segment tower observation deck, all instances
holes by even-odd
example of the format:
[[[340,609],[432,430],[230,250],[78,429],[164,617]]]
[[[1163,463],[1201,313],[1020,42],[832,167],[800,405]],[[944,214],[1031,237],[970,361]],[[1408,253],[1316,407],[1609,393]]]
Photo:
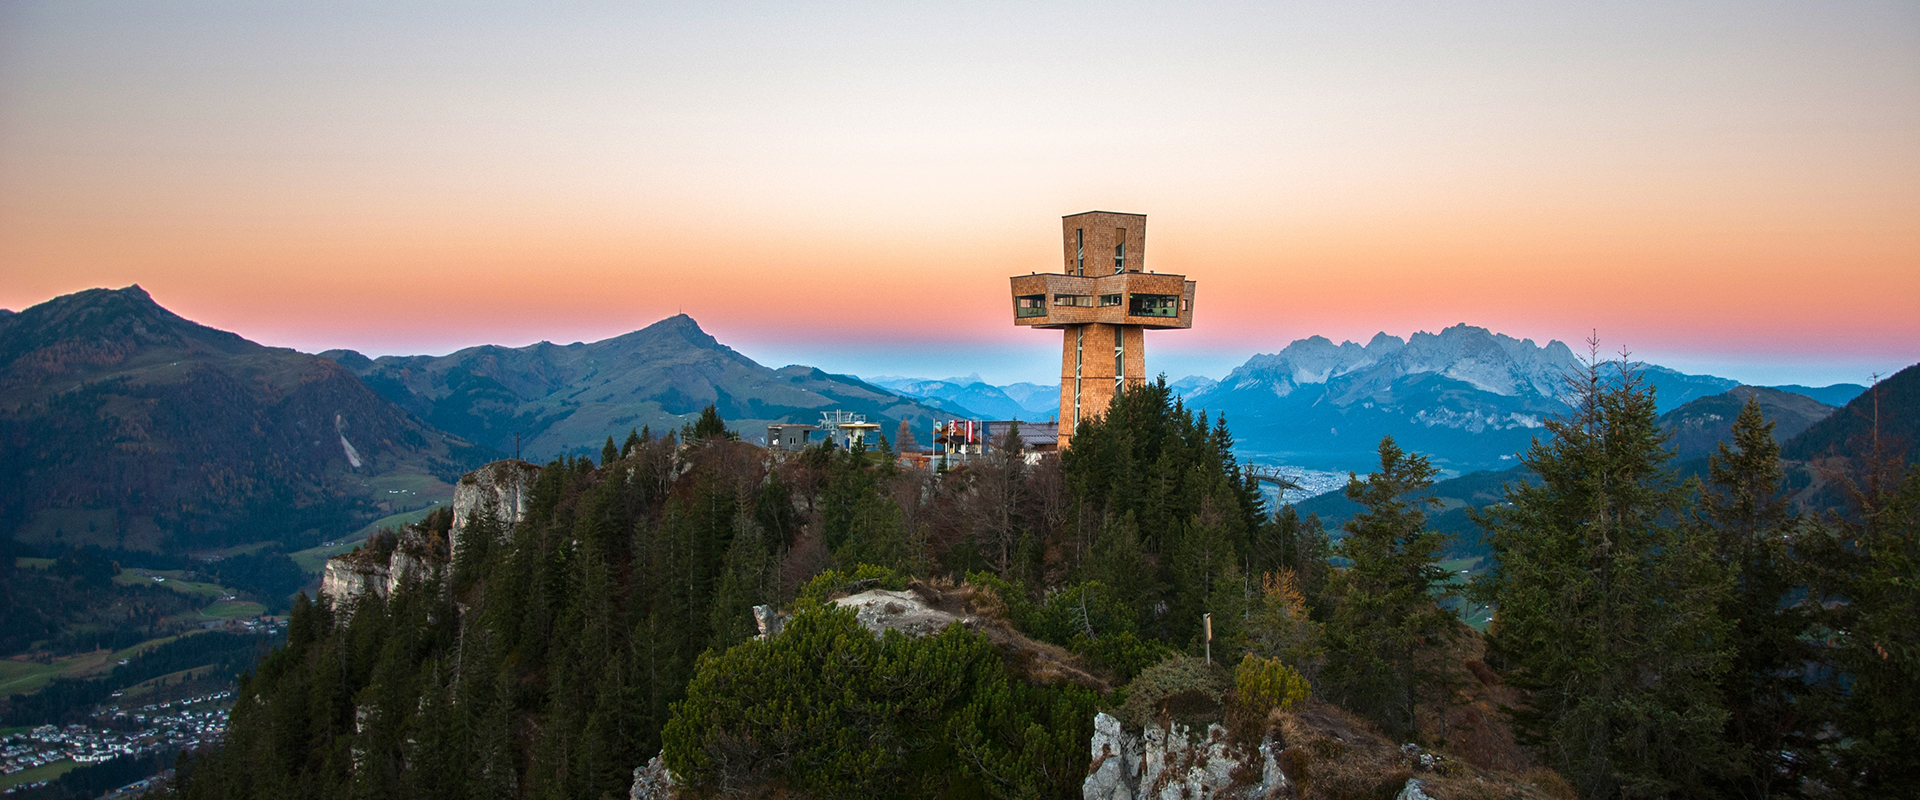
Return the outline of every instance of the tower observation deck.
[[[1059,447],[1066,450],[1079,420],[1102,415],[1121,388],[1145,383],[1144,332],[1148,329],[1190,329],[1196,283],[1180,275],[1148,273],[1144,268],[1145,215],[1093,211],[1063,217],[1063,270],[1059,273],[1037,273],[1011,278],[1015,325],[1063,330]]]

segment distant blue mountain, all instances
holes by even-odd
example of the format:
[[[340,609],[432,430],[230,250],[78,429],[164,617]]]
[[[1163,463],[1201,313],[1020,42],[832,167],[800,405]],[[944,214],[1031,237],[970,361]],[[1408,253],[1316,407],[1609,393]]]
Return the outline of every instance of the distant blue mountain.
[[[1773,435],[1776,442],[1783,443],[1839,410],[1807,396],[1766,387],[1740,386],[1722,394],[1695,399],[1659,417],[1660,428],[1669,435],[1668,447],[1674,451],[1679,462],[1704,457],[1716,451],[1719,443],[1732,441],[1732,424],[1749,400],[1759,403],[1764,419],[1774,424]]]
[[[1799,385],[1783,385],[1764,387],[1808,397],[1830,406],[1844,406],[1853,399],[1866,391],[1867,387],[1857,384],[1841,383],[1823,387],[1810,387]]]
[[[891,376],[878,376],[866,379],[867,383],[884,388],[962,418],[1003,420],[1022,419],[1031,421],[1042,418],[1015,400],[1000,388],[987,384],[977,374],[963,377],[933,380]]]
[[[1542,345],[1462,324],[1434,333],[1420,332],[1405,340],[1381,332],[1364,345],[1316,337],[1295,341],[1278,353],[1255,355],[1214,386],[1185,398],[1188,406],[1226,414],[1243,457],[1310,468],[1366,472],[1376,466],[1376,447],[1383,436],[1392,435],[1403,448],[1429,456],[1440,469],[1456,472],[1510,468],[1535,436],[1544,434],[1544,421],[1567,411],[1565,377],[1576,370],[1579,361],[1566,345],[1555,340]],[[1739,383],[1714,376],[1690,375],[1655,365],[1638,364],[1641,377],[1653,386],[1662,412],[1698,398],[1721,394]]]

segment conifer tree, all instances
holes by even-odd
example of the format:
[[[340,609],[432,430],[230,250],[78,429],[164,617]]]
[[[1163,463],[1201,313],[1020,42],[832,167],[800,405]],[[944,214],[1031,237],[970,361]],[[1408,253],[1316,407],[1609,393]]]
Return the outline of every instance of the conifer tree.
[[[1816,688],[1809,728],[1829,728],[1838,735],[1822,736],[1814,765],[1832,765],[1831,773],[1816,776],[1845,796],[1878,797],[1906,793],[1920,778],[1920,718],[1912,710],[1920,707],[1920,601],[1920,466],[1889,458],[1873,443],[1862,448],[1866,453],[1864,475],[1831,475],[1849,496],[1850,508],[1827,515],[1816,535],[1803,536],[1804,562],[1812,567],[1809,588],[1814,633],[1823,645],[1822,666],[1832,670]]]
[[[1527,693],[1526,705],[1514,714],[1519,731],[1585,798],[1701,796],[1712,777],[1728,768],[1721,734],[1726,718],[1719,682],[1727,667],[1727,627],[1720,614],[1728,576],[1714,559],[1711,537],[1686,535],[1687,489],[1672,478],[1653,394],[1630,364],[1620,363],[1617,378],[1602,378],[1602,361],[1591,356],[1571,381],[1570,415],[1547,423],[1552,439],[1536,440],[1522,461],[1541,478],[1538,484],[1508,486],[1507,502],[1481,517],[1497,562],[1475,587],[1478,599],[1498,605],[1488,644],[1496,662],[1509,670],[1508,682]]]
[[[1778,445],[1756,399],[1750,396],[1731,428],[1732,444],[1722,442],[1709,459],[1709,482],[1699,507],[1707,533],[1717,537],[1717,556],[1734,580],[1721,614],[1732,622],[1731,663],[1725,679],[1725,703],[1729,715],[1727,735],[1735,760],[1724,784],[1728,793],[1751,798],[1769,798],[1794,788],[1815,756],[1796,700],[1808,694],[1800,666],[1819,657],[1802,637],[1810,623],[1806,606],[1795,601],[1800,582],[1790,546],[1802,527],[1784,492]]]
[[[1117,597],[1123,598],[1133,607],[1135,619],[1148,621],[1162,594],[1141,542],[1137,522],[1129,513],[1112,521],[1096,541],[1089,556],[1083,563],[1082,571],[1088,581],[1098,582],[1112,589]]]
[[[1348,498],[1362,504],[1365,510],[1348,521],[1338,552],[1350,566],[1331,575],[1327,592],[1332,614],[1327,626],[1328,652],[1326,683],[1347,707],[1375,719],[1397,736],[1414,733],[1415,707],[1422,699],[1422,691],[1440,685],[1448,666],[1440,659],[1455,632],[1455,616],[1436,601],[1449,593],[1437,557],[1445,536],[1427,529],[1424,508],[1436,502],[1419,494],[1430,488],[1435,471],[1424,456],[1405,453],[1387,436],[1379,445],[1380,468],[1365,480],[1351,479],[1344,492]]]
[[[690,443],[701,442],[713,438],[727,438],[731,436],[715,405],[709,405],[702,410],[698,419],[691,428],[689,438]]]
[[[919,448],[909,421],[903,419],[899,422],[894,439],[894,447],[897,452],[904,453],[917,452]]]
[[[1296,589],[1311,607],[1317,605],[1330,569],[1331,544],[1317,515],[1300,516],[1297,510],[1290,504],[1284,506],[1254,532],[1254,542],[1250,549],[1249,574],[1261,575],[1287,569],[1294,575],[1293,582]]]
[[[1175,546],[1172,567],[1174,609],[1170,619],[1163,620],[1164,628],[1177,646],[1180,641],[1189,641],[1188,651],[1196,655],[1207,650],[1203,620],[1210,614],[1213,633],[1211,651],[1216,661],[1227,663],[1237,661],[1243,644],[1241,626],[1248,588],[1238,554],[1227,532],[1226,515],[1209,510],[1188,522]]]
[[[1294,669],[1311,683],[1317,682],[1326,658],[1324,626],[1311,619],[1306,598],[1299,587],[1298,579],[1290,568],[1262,574],[1260,589],[1250,603],[1246,635],[1249,655],[1276,659]]]
[[[752,606],[770,602],[774,599],[768,591],[771,569],[770,556],[764,544],[764,535],[758,522],[744,510],[736,516],[734,533],[716,589],[711,611],[711,648],[721,650],[752,637],[757,632],[752,616]]]

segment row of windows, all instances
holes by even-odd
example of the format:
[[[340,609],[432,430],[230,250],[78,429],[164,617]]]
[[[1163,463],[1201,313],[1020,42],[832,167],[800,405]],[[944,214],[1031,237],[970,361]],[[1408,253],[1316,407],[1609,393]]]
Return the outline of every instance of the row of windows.
[[[1131,316],[1177,317],[1180,311],[1188,307],[1187,302],[1174,295],[1144,294],[1132,294],[1127,314]],[[1016,318],[1021,318],[1046,316],[1046,295],[1027,295],[1015,297]],[[1095,306],[1096,297],[1092,295],[1064,294],[1054,294],[1052,304],[1057,306],[1090,308]],[[1123,295],[1119,293],[1097,295],[1098,307],[1112,307],[1121,305]]]

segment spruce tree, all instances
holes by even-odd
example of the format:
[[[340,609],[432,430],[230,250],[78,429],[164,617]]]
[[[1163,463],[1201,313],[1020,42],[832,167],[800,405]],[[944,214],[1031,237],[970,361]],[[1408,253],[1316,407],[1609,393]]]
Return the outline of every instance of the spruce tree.
[[[1702,521],[1710,535],[1717,537],[1717,555],[1734,580],[1721,614],[1732,623],[1731,664],[1723,686],[1728,717],[1727,736],[1736,760],[1723,788],[1731,795],[1761,799],[1792,791],[1813,759],[1812,741],[1796,702],[1808,693],[1800,666],[1819,657],[1803,637],[1810,623],[1807,606],[1797,602],[1799,576],[1790,547],[1802,524],[1783,491],[1778,445],[1756,399],[1750,396],[1731,428],[1732,443],[1723,442],[1709,458],[1709,482],[1700,505]]]
[[[1850,507],[1827,515],[1818,534],[1804,537],[1806,562],[1813,567],[1810,585],[1814,631],[1823,647],[1821,665],[1829,670],[1817,687],[1814,717],[1805,727],[1824,729],[1814,765],[1833,767],[1829,774],[1817,776],[1843,796],[1880,797],[1909,794],[1920,778],[1920,691],[1920,565],[1920,466],[1879,458],[1869,444],[1865,476],[1831,475],[1850,496]]]
[[[1290,504],[1283,506],[1270,520],[1256,528],[1249,558],[1249,575],[1260,575],[1286,570],[1294,574],[1295,587],[1310,607],[1317,606],[1330,570],[1331,545],[1317,514],[1301,517],[1296,509]]]
[[[1498,606],[1488,643],[1495,661],[1528,699],[1514,717],[1521,735],[1586,798],[1701,796],[1714,776],[1728,767],[1721,734],[1726,718],[1719,682],[1727,667],[1727,627],[1721,615],[1727,573],[1714,560],[1711,536],[1689,536],[1684,521],[1690,490],[1676,481],[1666,465],[1671,456],[1659,427],[1653,391],[1629,364],[1620,363],[1616,378],[1603,378],[1601,360],[1590,357],[1570,382],[1572,411],[1547,425],[1552,438],[1535,441],[1522,462],[1540,476],[1539,484],[1508,486],[1506,503],[1481,516],[1496,564],[1476,585],[1476,598]]]
[[[1437,557],[1445,536],[1427,529],[1424,508],[1437,502],[1419,494],[1430,488],[1435,471],[1424,456],[1405,453],[1387,436],[1379,445],[1380,468],[1365,480],[1351,479],[1344,492],[1348,498],[1362,504],[1365,510],[1348,521],[1337,552],[1350,564],[1330,577],[1327,593],[1332,615],[1327,627],[1328,663],[1325,673],[1329,693],[1351,709],[1379,721],[1391,734],[1404,737],[1415,733],[1415,710],[1424,690],[1439,685],[1447,668],[1443,656],[1455,630],[1455,616],[1436,602],[1449,593]]]
[[[919,448],[909,422],[903,419],[899,422],[894,439],[894,447],[896,451],[901,453],[918,452]]]
[[[1236,662],[1244,645],[1242,626],[1248,588],[1239,557],[1227,533],[1222,514],[1198,515],[1187,524],[1175,545],[1172,569],[1174,587],[1172,617],[1163,621],[1164,628],[1173,638],[1176,645],[1183,640],[1190,642],[1188,652],[1197,655],[1208,650],[1204,620],[1210,614],[1213,634],[1210,651],[1216,663]]]
[[[709,405],[702,410],[698,419],[692,426],[690,430],[689,443],[700,442],[715,438],[727,438],[731,436],[715,405]]]

